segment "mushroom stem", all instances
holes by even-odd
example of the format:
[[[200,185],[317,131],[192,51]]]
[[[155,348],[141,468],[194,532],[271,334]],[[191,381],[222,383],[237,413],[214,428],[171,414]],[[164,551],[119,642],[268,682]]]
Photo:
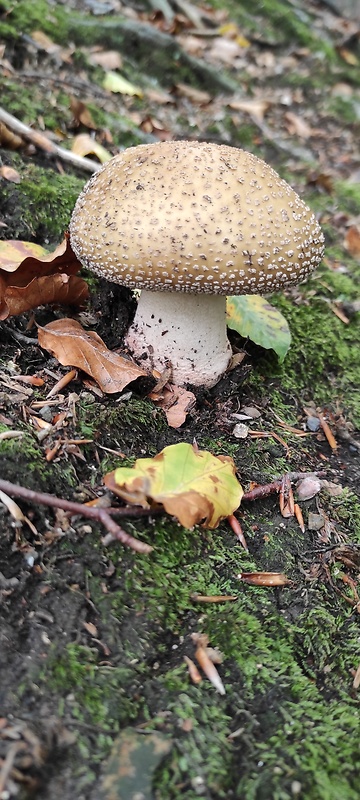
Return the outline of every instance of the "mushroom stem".
[[[226,299],[225,295],[193,294],[177,292],[152,292],[143,290],[140,297],[134,321],[127,334],[126,343],[135,358],[146,357],[153,368],[163,370],[169,362],[172,368],[172,380],[179,386],[187,383],[209,387],[215,385],[228,366],[231,355],[231,350],[226,333]]]

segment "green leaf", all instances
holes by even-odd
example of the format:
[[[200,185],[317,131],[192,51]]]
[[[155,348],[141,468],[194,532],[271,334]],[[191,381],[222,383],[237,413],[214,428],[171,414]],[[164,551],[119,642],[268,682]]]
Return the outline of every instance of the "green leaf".
[[[176,517],[185,528],[191,528],[196,524],[201,523],[203,527],[216,528],[221,520],[232,514],[239,507],[243,492],[235,474],[236,468],[232,458],[225,456],[215,456],[207,451],[199,451],[190,444],[182,442],[167,447],[153,458],[138,459],[132,468],[121,467],[104,477],[105,485],[128,502],[148,508],[155,504],[163,506],[166,512]]]
[[[136,797],[145,800],[152,800],[153,796],[152,787],[153,776],[156,769],[166,755],[170,752],[172,741],[164,734],[157,732],[145,736],[128,727],[115,739],[110,758],[105,766],[103,780],[99,800],[129,800]]]
[[[279,357],[279,362],[283,361],[289,349],[291,341],[291,335],[287,321],[279,311],[268,303],[266,299],[258,295],[245,295],[227,298],[227,323],[228,327],[237,331],[242,337],[247,338],[266,349],[273,349]]]

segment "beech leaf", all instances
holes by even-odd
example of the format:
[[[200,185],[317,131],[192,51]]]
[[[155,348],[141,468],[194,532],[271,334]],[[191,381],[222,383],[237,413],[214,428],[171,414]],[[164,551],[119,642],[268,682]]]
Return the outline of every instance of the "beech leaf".
[[[88,296],[88,287],[85,281],[76,275],[82,266],[71,249],[67,236],[63,241],[51,254],[35,243],[13,240],[0,242],[0,319],[5,319],[9,316],[19,314],[32,308],[48,303],[59,303],[78,306],[83,305]]]
[[[160,408],[164,410],[169,427],[177,428],[181,426],[185,421],[188,413],[194,406],[196,402],[195,394],[183,388],[171,384],[169,388],[163,388],[160,394],[155,391],[151,392],[149,396],[156,404]]]
[[[135,363],[108,349],[102,339],[93,331],[85,331],[77,320],[64,318],[50,323],[43,327],[38,327],[38,337],[40,346],[52,353],[63,366],[72,366],[81,369],[93,378],[105,393],[113,393],[122,391],[129,383],[141,377],[149,377],[148,373],[139,367]]]
[[[128,80],[118,73],[111,71],[107,71],[103,83],[103,88],[113,93],[118,93],[126,95],[134,96],[143,97],[143,92],[141,88],[129,82]]]
[[[83,306],[88,296],[88,288],[84,280],[77,276],[70,276],[66,274],[57,274],[34,279],[28,286],[22,287],[7,287],[5,292],[6,312],[6,316],[21,314],[40,305],[51,304],[59,304],[79,306]],[[0,319],[4,318],[0,311]]]
[[[105,163],[111,159],[111,154],[99,143],[86,133],[83,133],[76,136],[73,141],[71,149],[72,152],[82,157],[90,155],[95,155],[98,159],[100,163]]]
[[[190,528],[199,523],[204,527],[213,529],[217,527],[221,520],[229,516],[239,507],[243,493],[242,488],[236,477],[236,468],[232,458],[225,456],[215,456],[206,451],[199,451],[190,444],[183,442],[165,448],[153,458],[138,459],[132,468],[121,467],[106,475],[104,479],[106,486],[129,503],[139,505],[145,508],[162,505],[167,513],[176,517],[185,528]]]
[[[135,729],[125,728],[114,741],[110,756],[105,763],[102,784],[98,796],[99,800],[136,800],[150,800],[154,797],[152,788],[154,773],[161,762],[171,749],[172,741],[166,734],[154,731],[145,736]]]
[[[289,349],[291,341],[291,336],[288,324],[282,313],[269,304],[266,299],[258,295],[246,295],[227,298],[227,323],[228,327],[237,331],[242,337],[247,338],[266,349],[273,349],[279,357],[279,362],[283,361]]]

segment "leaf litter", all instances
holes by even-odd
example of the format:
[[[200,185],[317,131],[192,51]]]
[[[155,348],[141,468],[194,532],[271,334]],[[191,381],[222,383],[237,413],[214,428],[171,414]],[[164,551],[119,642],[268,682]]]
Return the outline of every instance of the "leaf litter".
[[[185,528],[193,528],[196,523],[211,529],[217,527],[221,520],[229,516],[239,507],[243,491],[236,477],[236,468],[231,456],[214,456],[209,452],[196,450],[193,445],[182,442],[167,447],[153,458],[138,459],[132,468],[120,467],[104,476],[104,482],[106,486],[128,503],[148,508],[163,506],[166,512],[176,517]]]

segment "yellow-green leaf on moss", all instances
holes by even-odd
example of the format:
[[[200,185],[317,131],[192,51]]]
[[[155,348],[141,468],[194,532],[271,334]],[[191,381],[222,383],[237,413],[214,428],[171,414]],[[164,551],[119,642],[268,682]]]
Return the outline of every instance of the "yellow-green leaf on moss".
[[[162,505],[166,512],[176,517],[184,527],[190,528],[199,523],[208,528],[216,528],[221,520],[232,514],[240,505],[243,491],[235,475],[236,468],[232,458],[225,456],[215,456],[206,451],[199,451],[188,443],[179,443],[167,447],[153,458],[138,459],[132,468],[119,468],[105,476],[105,484],[129,503],[140,505],[147,508],[156,505]]]
[[[126,95],[134,96],[143,97],[143,93],[142,89],[136,86],[131,83],[120,74],[112,71],[107,71],[103,83],[103,87],[113,93],[118,93]]]
[[[269,304],[266,299],[258,295],[246,295],[227,298],[227,323],[228,327],[235,330],[242,336],[267,349],[274,349],[281,363],[283,361],[289,349],[291,341],[291,336],[288,324],[282,313]]]

